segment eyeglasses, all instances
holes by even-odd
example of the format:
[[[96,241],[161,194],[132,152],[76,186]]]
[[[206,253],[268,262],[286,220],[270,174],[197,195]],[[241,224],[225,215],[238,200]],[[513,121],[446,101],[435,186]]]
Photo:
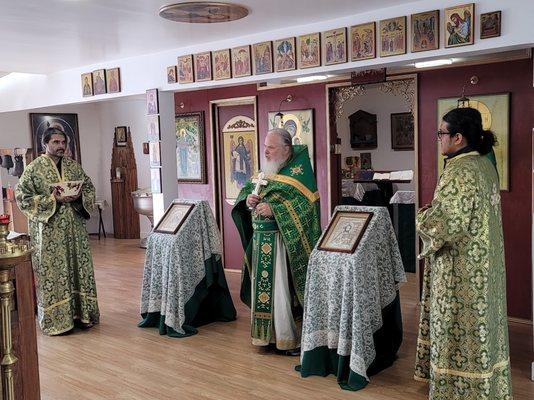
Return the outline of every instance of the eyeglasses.
[[[438,140],[441,140],[443,135],[454,135],[457,133],[445,132],[444,132],[440,130],[437,131],[437,136]]]

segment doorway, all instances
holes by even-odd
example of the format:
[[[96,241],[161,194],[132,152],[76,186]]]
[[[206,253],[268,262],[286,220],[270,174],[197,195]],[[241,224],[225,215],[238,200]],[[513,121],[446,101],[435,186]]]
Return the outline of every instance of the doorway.
[[[418,207],[418,174],[417,75],[404,75],[389,78],[384,82],[361,85],[352,85],[348,82],[330,85],[326,87],[328,103],[329,184],[330,190],[328,201],[331,214],[338,204],[355,204],[382,206],[388,207],[397,236],[406,272],[415,272],[418,281],[419,267],[415,256],[418,251],[418,242],[415,232],[415,211]],[[373,182],[373,175],[377,172],[386,174],[388,181]],[[392,171],[405,171],[401,179],[389,177]],[[410,139],[406,139],[405,132],[411,130],[413,133]]]
[[[238,194],[243,185],[257,172],[259,163],[258,149],[257,111],[256,96],[211,101],[212,121],[212,131],[214,147],[215,178],[214,199],[217,206],[217,221],[220,228],[223,240],[223,261],[225,268],[234,269],[240,269],[243,262],[244,253],[239,235],[231,216],[231,212]]]

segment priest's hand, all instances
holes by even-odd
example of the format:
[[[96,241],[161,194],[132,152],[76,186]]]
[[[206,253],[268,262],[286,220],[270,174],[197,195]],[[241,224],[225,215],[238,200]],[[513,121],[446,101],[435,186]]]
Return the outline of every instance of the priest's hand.
[[[246,203],[247,207],[251,208],[255,208],[261,200],[261,197],[257,195],[253,194],[249,194],[246,199]]]
[[[256,210],[256,213],[264,217],[272,217],[273,215],[272,209],[268,203],[259,203],[256,207],[255,212]]]

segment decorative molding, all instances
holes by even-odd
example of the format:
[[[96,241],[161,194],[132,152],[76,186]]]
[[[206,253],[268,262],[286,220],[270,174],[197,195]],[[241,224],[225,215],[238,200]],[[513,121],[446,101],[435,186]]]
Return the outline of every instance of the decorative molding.
[[[338,88],[336,91],[335,107],[336,109],[336,117],[341,118],[343,114],[343,108],[344,104],[357,96],[361,96],[365,94],[365,87],[362,85],[355,86],[349,86]]]
[[[394,95],[403,97],[407,104],[409,108],[409,112],[413,113],[416,107],[415,100],[415,87],[413,79],[404,79],[402,80],[393,80],[385,82],[379,85],[378,90],[384,93],[390,93]]]
[[[255,124],[253,120],[249,118],[243,117],[238,117],[238,119],[232,118],[225,126],[223,130],[224,132],[231,131],[241,131],[255,129]]]
[[[371,69],[359,71],[353,71],[351,74],[351,85],[359,85],[373,83],[380,83],[386,81],[386,68],[382,68],[378,69]]]

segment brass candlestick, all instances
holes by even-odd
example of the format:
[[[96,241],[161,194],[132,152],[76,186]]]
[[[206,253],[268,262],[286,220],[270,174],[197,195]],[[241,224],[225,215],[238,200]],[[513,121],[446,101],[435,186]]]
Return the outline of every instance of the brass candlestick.
[[[31,255],[31,250],[27,241],[21,241],[15,242],[6,240],[9,233],[9,216],[1,215],[0,218],[0,317],[2,330],[1,339],[2,358],[0,363],[1,367],[2,381],[2,399],[11,400],[15,400],[14,381],[14,367],[18,360],[13,352],[12,339],[11,320],[12,300],[15,289],[12,281],[13,277],[12,271],[16,265],[29,260]]]

